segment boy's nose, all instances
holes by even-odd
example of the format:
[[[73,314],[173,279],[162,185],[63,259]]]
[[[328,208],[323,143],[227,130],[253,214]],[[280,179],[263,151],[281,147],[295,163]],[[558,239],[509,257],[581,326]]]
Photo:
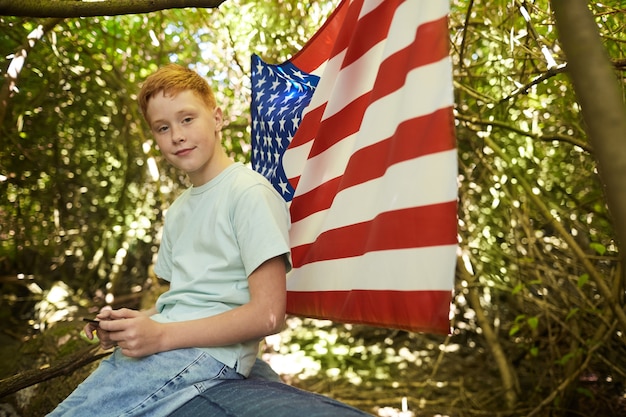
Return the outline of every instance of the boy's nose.
[[[181,143],[185,141],[185,139],[184,135],[180,129],[172,129],[172,142],[175,143]]]

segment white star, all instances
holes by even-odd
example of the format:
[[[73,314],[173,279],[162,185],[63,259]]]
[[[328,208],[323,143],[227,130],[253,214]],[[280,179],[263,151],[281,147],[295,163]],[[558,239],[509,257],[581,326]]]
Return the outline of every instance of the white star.
[[[284,194],[288,194],[288,190],[287,186],[288,184],[282,181],[281,180],[278,184],[281,189],[282,193]]]
[[[266,81],[267,81],[265,77],[262,77],[257,80],[256,86],[257,88],[261,88]]]

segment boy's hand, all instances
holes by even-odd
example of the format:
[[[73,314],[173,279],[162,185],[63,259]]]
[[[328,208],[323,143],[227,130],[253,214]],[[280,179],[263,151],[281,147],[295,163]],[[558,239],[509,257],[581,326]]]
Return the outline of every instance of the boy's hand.
[[[153,320],[143,312],[124,308],[119,310],[111,310],[107,312],[106,317],[97,316],[101,321],[99,325],[98,334],[99,338],[101,332],[106,336],[108,341],[120,347],[123,354],[130,357],[142,357],[165,350],[163,344],[164,325]]]
[[[92,344],[100,343],[99,339],[95,334],[97,327],[97,323],[90,323],[86,325],[85,325],[83,329],[80,334],[80,337]]]
[[[97,314],[96,318],[100,323],[90,323],[85,326],[85,332],[88,339],[93,340],[93,332],[96,331],[97,336],[100,342],[101,348],[106,350],[112,348],[116,346],[115,342],[111,340],[109,332],[105,330],[100,327],[101,322],[107,320],[111,320],[110,314],[113,310],[109,307],[105,307]]]

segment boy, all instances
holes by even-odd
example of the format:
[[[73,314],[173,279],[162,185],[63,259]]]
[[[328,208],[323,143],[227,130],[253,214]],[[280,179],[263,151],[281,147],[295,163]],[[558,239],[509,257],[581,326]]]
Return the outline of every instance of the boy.
[[[95,329],[103,348],[117,347],[111,355],[50,416],[166,416],[197,395],[225,379],[241,379],[248,375],[256,357],[259,340],[265,336],[280,331],[284,323],[286,274],[291,267],[288,241],[289,215],[284,201],[262,176],[229,158],[221,145],[222,113],[207,82],[192,70],[173,64],[161,68],[145,80],[138,98],[142,113],[164,157],[174,166],[186,172],[192,184],[172,205],[167,213],[164,231],[155,269],[156,275],[170,282],[170,289],[159,297],[154,308],[143,312],[126,309],[101,311],[97,316],[98,324],[88,324],[84,330],[89,337]]]

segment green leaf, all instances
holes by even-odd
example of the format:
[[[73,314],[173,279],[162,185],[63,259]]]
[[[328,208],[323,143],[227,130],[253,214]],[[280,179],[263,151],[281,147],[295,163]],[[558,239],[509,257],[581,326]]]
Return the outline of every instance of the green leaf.
[[[575,390],[579,393],[589,398],[593,399],[594,397],[593,393],[588,389],[579,387]]]
[[[597,253],[602,256],[603,255],[606,253],[606,247],[600,243],[594,242],[590,244],[590,248],[594,250]]]
[[[560,359],[556,361],[556,363],[563,366],[565,365],[574,357],[574,353],[572,353],[570,352],[561,357]]]
[[[568,313],[565,319],[565,321],[567,321],[572,317],[578,313],[579,309],[580,308],[572,308]]]

